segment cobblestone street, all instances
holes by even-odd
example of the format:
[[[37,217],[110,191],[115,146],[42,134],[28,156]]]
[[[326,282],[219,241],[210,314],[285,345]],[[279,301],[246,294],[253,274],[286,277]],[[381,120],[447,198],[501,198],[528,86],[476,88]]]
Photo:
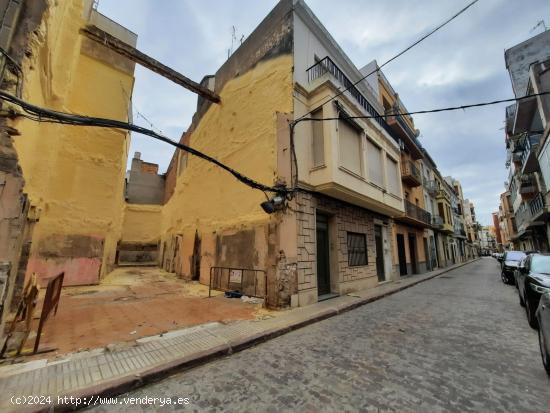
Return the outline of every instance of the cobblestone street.
[[[347,411],[386,412],[545,412],[550,404],[550,379],[546,376],[541,363],[536,334],[527,324],[523,310],[518,304],[516,290],[500,281],[498,264],[493,258],[485,258],[432,280],[342,315],[312,325],[229,357],[177,375],[126,395],[132,397],[190,397],[191,404],[179,407],[189,411],[263,411],[276,412],[287,411],[324,412]],[[139,406],[104,406],[93,411],[134,411]],[[173,406],[165,406],[162,410],[174,410]]]

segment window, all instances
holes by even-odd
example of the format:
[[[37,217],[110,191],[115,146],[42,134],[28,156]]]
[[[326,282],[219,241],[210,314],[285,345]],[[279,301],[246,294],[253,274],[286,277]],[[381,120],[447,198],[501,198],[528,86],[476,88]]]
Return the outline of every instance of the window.
[[[340,164],[350,171],[358,175],[362,175],[361,170],[361,159],[362,155],[361,144],[361,134],[354,126],[343,120],[338,121],[339,135],[340,157]]]
[[[380,187],[384,187],[384,181],[382,159],[382,153],[381,149],[372,142],[367,139],[367,156],[368,176],[369,180]]]
[[[312,127],[312,149],[313,167],[321,166],[324,165],[324,143],[323,126],[323,122],[319,121],[311,121]],[[311,117],[315,119],[321,119],[323,115],[322,107],[312,113]]]
[[[445,216],[443,203],[438,203],[438,208],[439,216],[443,218],[445,221]]]
[[[359,233],[348,232],[347,235],[348,261],[348,266],[363,266],[368,264],[367,250],[366,245],[366,235]]]
[[[395,195],[400,195],[400,190],[399,192],[400,187],[399,182],[400,179],[398,167],[398,163],[391,158],[392,157],[387,157],[387,176],[388,180],[387,184],[387,188],[389,192]]]

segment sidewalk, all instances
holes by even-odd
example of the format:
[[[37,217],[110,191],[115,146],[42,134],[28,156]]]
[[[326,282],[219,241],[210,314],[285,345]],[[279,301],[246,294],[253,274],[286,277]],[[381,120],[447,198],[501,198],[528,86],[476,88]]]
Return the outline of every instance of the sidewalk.
[[[379,287],[342,296],[305,307],[290,310],[277,317],[264,320],[245,320],[227,324],[215,322],[172,332],[159,336],[140,338],[135,343],[71,354],[61,360],[35,360],[24,364],[12,365],[0,368],[0,411],[49,411],[53,404],[57,404],[57,396],[69,396],[80,397],[83,403],[93,404],[96,396],[114,396],[159,379],[180,370],[202,364],[218,357],[225,356],[307,325],[339,314],[405,289],[467,264],[463,263],[425,274],[412,276],[393,283],[383,284]],[[51,401],[43,400],[46,404],[18,405],[12,403],[12,397],[29,396],[51,396]],[[55,411],[74,410],[75,405],[55,405]]]

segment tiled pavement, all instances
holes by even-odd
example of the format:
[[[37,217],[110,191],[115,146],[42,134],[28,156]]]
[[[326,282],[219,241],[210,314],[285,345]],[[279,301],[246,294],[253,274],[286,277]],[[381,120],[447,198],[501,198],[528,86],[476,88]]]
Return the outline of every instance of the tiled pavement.
[[[434,277],[453,268],[449,268],[411,277],[395,283],[384,284],[376,288],[329,300],[306,307],[292,310],[277,317],[265,320],[246,320],[228,324],[213,323],[138,340],[136,345],[99,349],[70,355],[66,359],[53,361],[39,360],[22,365],[15,365],[0,368],[0,411],[47,411],[51,406],[47,404],[28,406],[12,404],[15,396],[46,396],[71,395],[89,398],[93,395],[111,395],[118,394],[159,379],[178,370],[200,364],[217,357],[233,353],[256,343],[267,340],[318,320],[330,317]],[[56,412],[64,407],[70,408],[74,406],[56,406]]]

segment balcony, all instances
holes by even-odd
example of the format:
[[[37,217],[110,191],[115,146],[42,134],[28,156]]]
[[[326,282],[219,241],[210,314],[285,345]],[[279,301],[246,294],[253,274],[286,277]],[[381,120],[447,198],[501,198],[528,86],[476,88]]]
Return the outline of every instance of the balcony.
[[[440,199],[444,199],[446,202],[450,204],[451,202],[449,194],[445,191],[441,189],[440,189],[437,191],[436,198]]]
[[[414,187],[420,186],[422,183],[422,177],[420,171],[412,161],[404,159],[401,164],[401,169],[402,181],[408,185]]]
[[[521,203],[515,215],[515,222],[517,225],[517,233],[519,237],[528,230],[544,224],[548,218],[548,209],[543,195],[539,192],[536,196],[529,201]]]
[[[405,119],[400,113],[398,108],[395,107],[385,112],[387,122],[404,142],[406,147],[414,160],[422,159],[423,157],[422,147],[419,141],[418,141],[416,132],[409,125]]]
[[[521,173],[531,173],[536,171],[538,167],[538,162],[536,154],[542,134],[534,134],[528,135],[526,134],[521,141],[521,146],[523,147],[523,151],[521,154]]]
[[[545,199],[540,191],[528,204],[529,212],[532,219],[535,220],[540,219],[546,211]]]
[[[465,239],[467,238],[465,229],[462,227],[458,228],[454,228],[454,234],[456,237]]]
[[[405,207],[405,215],[396,219],[400,221],[414,226],[423,227],[430,227],[432,222],[431,215],[430,213],[410,202],[404,199]]]
[[[523,199],[531,199],[537,191],[537,182],[535,177],[533,173],[529,174],[524,174],[518,175],[519,187],[519,192]]]
[[[432,215],[432,227],[436,229],[442,229],[444,225],[444,221],[442,217],[438,215],[434,215],[433,217]]]
[[[424,187],[430,196],[434,197],[437,195],[438,189],[437,182],[434,180],[425,180],[424,183]]]
[[[531,97],[531,98],[519,100],[516,104],[516,108],[512,134],[517,134],[528,131],[531,126],[533,121],[533,117],[536,110],[537,102],[537,97]]]
[[[338,66],[334,63],[330,57],[327,56],[307,69],[308,81],[309,83],[328,74],[346,89],[347,91],[369,115],[373,116],[375,121],[398,143],[402,142],[400,138],[384,119],[369,102],[361,92],[354,86],[354,82],[351,81]]]

